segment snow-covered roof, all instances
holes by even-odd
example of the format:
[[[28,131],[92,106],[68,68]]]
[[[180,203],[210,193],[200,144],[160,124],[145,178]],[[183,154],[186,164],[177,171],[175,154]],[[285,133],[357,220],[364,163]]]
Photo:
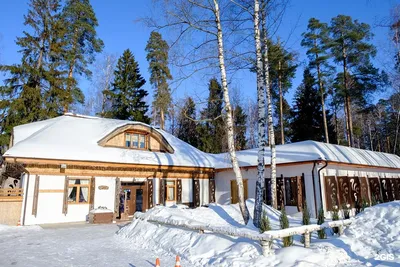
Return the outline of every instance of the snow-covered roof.
[[[383,153],[337,145],[329,144],[313,141],[304,141],[276,146],[276,160],[277,164],[322,160],[334,162],[365,165],[370,166],[374,166],[396,168],[400,168],[400,157],[393,154]],[[258,149],[241,150],[237,152],[237,157],[241,167],[253,166],[257,166],[257,157]],[[216,169],[223,169],[232,167],[228,153],[224,153],[214,155],[208,154],[213,160],[213,164]],[[266,147],[265,160],[265,164],[270,166],[270,149]]]
[[[229,153],[215,154],[207,154],[195,148],[181,140],[166,132],[143,123],[70,114],[66,115],[43,121],[18,126],[14,128],[14,145],[2,156],[6,157],[69,160],[138,164],[174,166],[203,167],[213,167],[217,169],[231,168]],[[397,155],[353,148],[311,141],[305,141],[277,146],[277,164],[323,160],[334,162],[396,168],[400,168],[400,159]],[[168,153],[101,146],[98,142],[113,131],[127,125],[145,125],[160,133],[173,149],[174,153]],[[241,167],[257,166],[257,149],[251,149],[236,152]],[[270,151],[267,147],[265,155],[265,164],[270,165]]]
[[[139,122],[110,119],[68,114],[49,120],[22,125],[14,128],[14,146],[4,153],[4,157],[15,157],[42,159],[73,160],[118,163],[175,166],[200,167],[213,167],[208,155],[164,131]],[[174,149],[174,153],[168,153],[138,150],[113,147],[105,147],[98,144],[101,139],[116,129],[126,125],[138,125],[136,124],[144,125],[151,127],[154,131],[158,131]]]

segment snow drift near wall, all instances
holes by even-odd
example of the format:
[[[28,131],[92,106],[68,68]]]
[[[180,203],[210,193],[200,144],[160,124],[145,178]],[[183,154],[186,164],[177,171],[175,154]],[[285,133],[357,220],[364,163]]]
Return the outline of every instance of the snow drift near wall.
[[[374,266],[386,263],[376,259],[378,254],[387,253],[396,256],[389,264],[400,264],[400,201],[378,205],[367,209],[356,217],[352,225],[345,231],[345,235],[341,237],[330,237],[325,240],[318,240],[314,232],[310,249],[304,249],[299,241],[299,236],[295,236],[295,246],[281,249],[281,240],[274,240],[275,254],[268,257],[261,256],[261,249],[259,243],[245,238],[238,238],[216,234],[206,233],[202,234],[176,227],[156,224],[141,220],[136,220],[124,227],[118,232],[118,236],[129,239],[136,246],[151,249],[160,255],[179,255],[190,262],[195,266],[286,266],[335,266],[350,265],[355,266],[370,265]],[[239,231],[257,231],[251,224],[244,226],[238,205],[211,205],[207,208],[187,209],[181,206],[172,208],[158,206],[145,213],[146,218],[152,216],[181,221],[186,223],[233,227],[237,227]],[[269,207],[265,206],[273,229],[279,229],[279,220],[280,212]],[[301,219],[289,217],[290,227],[301,225]],[[251,212],[253,210],[254,200],[248,200],[247,204]]]

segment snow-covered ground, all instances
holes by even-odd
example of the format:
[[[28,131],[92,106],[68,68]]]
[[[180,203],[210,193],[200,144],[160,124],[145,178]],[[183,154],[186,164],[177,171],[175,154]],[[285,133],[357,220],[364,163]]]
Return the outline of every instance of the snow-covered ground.
[[[400,201],[373,206],[353,219],[353,223],[345,231],[345,235],[338,237],[329,235],[327,240],[319,240],[313,233],[311,248],[303,248],[299,236],[295,236],[294,246],[284,249],[280,240],[276,240],[273,245],[276,253],[267,257],[261,256],[261,249],[258,242],[247,239],[208,233],[201,234],[197,232],[138,220],[124,226],[118,225],[93,225],[85,224],[49,226],[42,228],[38,226],[26,227],[10,227],[0,225],[0,266],[119,266],[138,267],[153,266],[157,257],[161,258],[161,266],[174,266],[176,254],[182,257],[182,266],[303,266],[400,266]],[[208,208],[189,209],[179,208],[155,207],[145,215],[172,219],[194,224],[235,227],[240,231],[258,231],[251,226],[244,227],[237,205],[212,205]],[[266,208],[274,230],[279,228],[279,212],[270,208]],[[289,217],[291,226],[300,226],[300,218]],[[248,201],[249,210],[252,211],[253,201]]]
[[[80,266],[135,267],[155,266],[155,260],[158,256],[155,251],[147,249],[143,249],[140,245],[119,237],[115,234],[119,229],[118,225],[114,224],[110,225],[100,225],[79,224],[75,225],[65,225],[49,228],[42,228],[38,226],[20,227],[12,227],[0,225],[0,266],[43,267],[49,266],[53,267]],[[164,254],[160,258],[162,266],[174,266],[175,262],[175,255]],[[185,260],[181,263],[189,266]]]
[[[140,243],[143,248],[155,250],[164,255],[173,255],[178,254],[195,266],[272,266],[276,265],[285,266],[361,266],[365,265],[400,266],[400,202],[392,202],[370,208],[355,218],[352,224],[341,237],[334,237],[329,234],[327,240],[318,240],[315,232],[313,235],[311,248],[307,249],[302,247],[299,236],[295,236],[294,246],[284,249],[280,240],[274,241],[275,254],[268,257],[261,256],[261,248],[258,242],[243,238],[238,238],[208,233],[203,234],[179,228],[156,224],[140,220],[136,220],[119,231],[118,235],[122,236],[134,243]],[[189,209],[157,207],[147,212],[145,216],[159,217],[194,224],[200,224],[218,226],[237,227],[245,231],[258,231],[251,226],[245,227],[241,218],[238,205],[212,205],[208,208]],[[279,212],[266,206],[273,230],[279,228]],[[290,217],[290,226],[300,226],[300,219]],[[249,211],[253,210],[253,201],[248,201]]]

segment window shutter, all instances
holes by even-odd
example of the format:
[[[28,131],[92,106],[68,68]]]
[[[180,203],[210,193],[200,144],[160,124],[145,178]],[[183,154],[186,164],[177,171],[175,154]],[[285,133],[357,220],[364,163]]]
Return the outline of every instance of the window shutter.
[[[215,179],[210,179],[209,182],[209,203],[213,203],[217,202],[215,200]]]
[[[199,207],[200,205],[200,181],[198,179],[194,179],[193,182],[193,199],[194,207]]]
[[[63,201],[63,205],[62,212],[65,216],[68,212],[68,176],[65,176],[64,190]]]
[[[159,204],[163,205],[165,204],[166,194],[166,181],[167,180],[163,179],[158,180],[160,181],[160,190],[159,195],[160,199],[159,200]]]
[[[89,210],[93,210],[94,208],[95,189],[95,177],[92,177],[90,180],[90,196],[89,205],[90,203],[89,207]]]
[[[148,197],[148,208],[150,209],[154,206],[153,203],[153,179],[151,178],[149,179],[147,179],[147,183],[148,189],[147,187]]]
[[[37,214],[38,204],[39,190],[40,176],[36,175],[35,179],[34,192],[33,200],[32,211],[32,216],[33,214],[36,218]]]
[[[177,203],[180,204],[182,203],[182,181],[181,179],[177,179]]]

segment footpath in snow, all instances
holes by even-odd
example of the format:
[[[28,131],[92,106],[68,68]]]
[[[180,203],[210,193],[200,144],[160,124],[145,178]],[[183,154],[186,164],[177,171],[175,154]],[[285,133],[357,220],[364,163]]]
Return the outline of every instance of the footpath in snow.
[[[162,255],[179,255],[195,266],[335,266],[400,266],[400,201],[382,204],[369,208],[355,218],[342,237],[332,236],[328,230],[328,240],[318,240],[315,232],[312,236],[311,248],[304,248],[300,241],[300,236],[295,236],[293,247],[283,248],[281,240],[275,240],[273,246],[275,250],[275,254],[267,257],[261,256],[261,247],[259,242],[244,238],[240,238],[211,233],[201,233],[176,227],[158,224],[136,219],[118,232],[119,236],[126,239],[135,244],[139,244],[142,248],[152,250]],[[213,205],[190,210],[182,206],[170,208],[164,207],[155,207],[144,214],[145,218],[156,217],[197,225],[201,224],[217,227],[236,227],[237,231],[258,232],[250,223],[244,227],[238,205]],[[265,205],[272,229],[279,229],[279,220],[280,212]],[[294,218],[289,216],[290,226],[301,226],[301,218]],[[253,210],[254,200],[247,200],[249,211]]]

